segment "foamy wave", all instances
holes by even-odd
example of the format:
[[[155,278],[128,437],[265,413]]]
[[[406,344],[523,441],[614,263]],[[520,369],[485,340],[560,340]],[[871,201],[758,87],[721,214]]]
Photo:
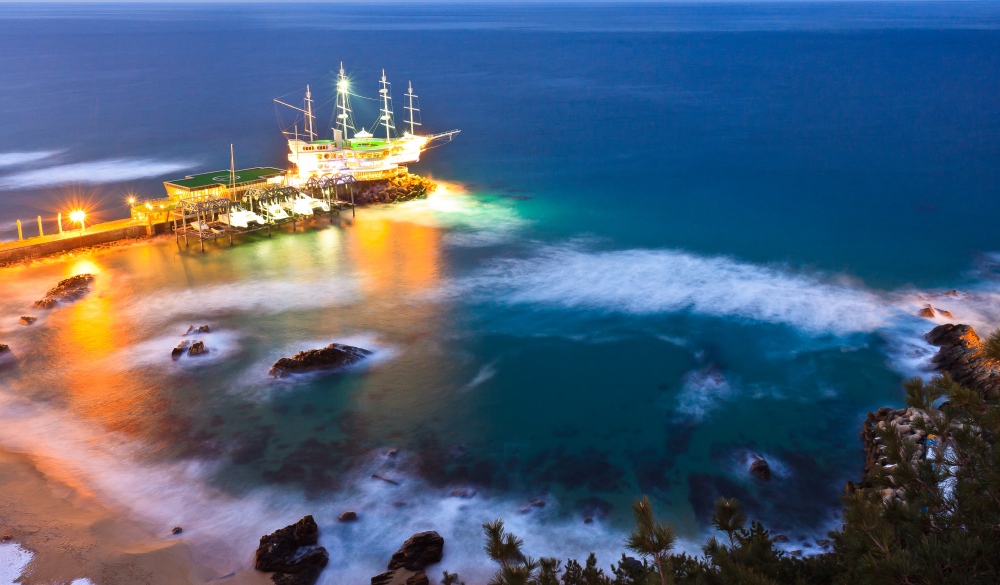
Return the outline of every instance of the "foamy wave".
[[[26,171],[0,177],[0,188],[13,189],[26,189],[55,186],[67,184],[98,184],[111,183],[156,177],[180,171],[192,167],[194,163],[177,161],[161,161],[150,159],[111,159],[105,160],[76,163]]]
[[[396,205],[371,207],[365,213],[372,218],[382,218],[432,227],[450,229],[445,239],[448,244],[459,247],[480,247],[493,246],[512,240],[530,222],[518,216],[513,206],[482,200],[467,192],[461,184],[442,182],[434,192],[425,199],[410,201]]]
[[[709,367],[685,375],[683,388],[677,399],[676,413],[697,420],[702,420],[706,415],[732,396],[734,390],[732,385],[718,370]]]
[[[25,152],[18,152],[0,153],[0,168],[4,167],[22,165],[46,159],[59,153],[61,151],[27,151]]]
[[[707,257],[670,250],[589,251],[576,245],[550,247],[537,256],[524,259],[500,259],[480,273],[458,281],[453,292],[457,297],[471,293],[499,303],[543,305],[572,309],[588,309],[641,315],[687,311],[711,316],[734,317],[789,325],[811,333],[845,334],[874,331],[888,324],[894,312],[879,295],[848,283],[824,276],[798,273],[781,268],[742,263],[727,257]]]
[[[256,281],[244,281],[228,284],[200,286],[179,290],[163,290],[138,299],[124,309],[145,320],[171,320],[180,316],[203,317],[221,314],[253,311],[258,313],[273,314],[294,310],[303,310],[350,304],[359,299],[359,288],[356,280],[348,277],[332,277],[309,280],[273,280],[266,277]]]
[[[7,543],[0,543],[0,585],[15,585],[16,581],[21,577],[24,570],[32,560],[33,556],[31,552],[24,549],[17,543],[13,542]]]

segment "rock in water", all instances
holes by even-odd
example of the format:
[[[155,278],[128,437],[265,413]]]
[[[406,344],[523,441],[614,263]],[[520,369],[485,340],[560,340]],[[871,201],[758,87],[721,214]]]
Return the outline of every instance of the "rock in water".
[[[190,342],[186,340],[182,340],[176,347],[172,349],[171,355],[172,359],[176,360],[179,359],[188,348],[190,344]]]
[[[6,355],[11,353],[9,346],[5,344],[0,344],[0,356],[6,356]]]
[[[771,471],[769,465],[765,459],[761,458],[756,458],[750,466],[749,471],[754,476],[763,481],[769,481],[771,477]]]
[[[255,558],[255,569],[265,572],[275,572],[271,579],[278,585],[313,585],[318,579],[320,573],[329,561],[329,556],[325,548],[318,545],[318,526],[310,514],[294,524],[262,537]]]
[[[346,511],[339,516],[338,520],[342,522],[346,522],[357,521],[358,517],[357,513],[353,511]]]
[[[19,319],[19,324],[26,325],[30,325],[34,323],[37,319],[36,317],[30,316],[21,316]]]
[[[393,554],[387,568],[392,569],[403,568],[413,571],[421,571],[429,565],[439,562],[443,555],[444,538],[434,531],[426,531],[414,535],[404,542],[401,548]]]
[[[1000,362],[984,357],[982,341],[971,326],[962,324],[945,324],[934,328],[924,337],[929,343],[940,347],[939,352],[931,359],[936,370],[943,372],[948,372],[955,381],[979,392],[988,399],[1000,398]]]
[[[90,274],[81,274],[61,281],[53,288],[49,290],[43,298],[33,304],[37,308],[50,309],[59,302],[65,302],[77,300],[90,291],[89,286],[94,280],[94,276]]]
[[[929,304],[927,304],[917,312],[918,316],[926,318],[934,318],[935,314],[934,308]]]
[[[370,351],[352,346],[334,343],[322,349],[307,350],[300,352],[291,358],[282,358],[277,361],[270,370],[269,374],[275,377],[281,377],[288,374],[314,370],[340,368],[354,364],[372,354]]]
[[[207,353],[208,349],[205,347],[204,342],[200,341],[194,341],[188,350],[188,354],[193,356],[196,355],[201,355]]]
[[[388,565],[389,570],[370,579],[372,585],[428,585],[429,580],[423,570],[429,565],[439,562],[443,555],[444,540],[437,532],[429,531],[415,534],[405,541],[401,548],[393,554]]]

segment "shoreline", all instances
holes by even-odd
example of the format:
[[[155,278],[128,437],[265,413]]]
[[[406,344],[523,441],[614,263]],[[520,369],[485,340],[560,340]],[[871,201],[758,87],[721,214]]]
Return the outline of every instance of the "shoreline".
[[[6,546],[17,545],[32,556],[19,577],[14,575],[16,582],[25,585],[37,585],[57,583],[78,583],[123,584],[148,584],[207,583],[222,580],[229,584],[259,585],[267,582],[266,576],[246,567],[228,576],[211,567],[198,563],[183,535],[155,534],[148,527],[131,519],[122,511],[111,508],[86,492],[86,486],[76,487],[45,473],[45,462],[35,461],[28,455],[0,448],[0,533]],[[4,553],[12,559],[18,551],[12,547]]]

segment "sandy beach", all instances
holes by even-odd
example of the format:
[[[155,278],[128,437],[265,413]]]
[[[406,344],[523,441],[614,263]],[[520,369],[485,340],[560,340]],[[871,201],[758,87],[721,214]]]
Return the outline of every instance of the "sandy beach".
[[[45,462],[35,462],[25,455],[0,450],[0,535],[5,539],[0,552],[0,563],[8,563],[8,573],[0,572],[0,585],[7,585],[11,564],[22,564],[30,555],[30,560],[13,582],[27,585],[65,583],[108,585],[121,584],[166,584],[219,582],[249,584],[268,583],[267,576],[249,570],[226,576],[211,568],[200,565],[193,559],[183,535],[155,534],[147,527],[128,519],[119,511],[107,507],[86,493],[86,488],[78,488],[59,481],[44,472]]]

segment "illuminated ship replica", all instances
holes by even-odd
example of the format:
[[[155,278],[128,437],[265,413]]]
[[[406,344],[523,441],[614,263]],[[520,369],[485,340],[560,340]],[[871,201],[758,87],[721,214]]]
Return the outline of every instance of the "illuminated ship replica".
[[[289,148],[288,160],[295,166],[286,176],[287,185],[298,188],[304,187],[311,182],[333,179],[360,181],[382,181],[405,175],[408,171],[407,165],[419,161],[422,152],[440,143],[450,141],[459,129],[432,135],[419,135],[416,130],[420,125],[417,97],[410,82],[406,95],[406,129],[401,135],[396,132],[390,87],[383,70],[379,89],[380,114],[377,122],[368,130],[356,130],[350,99],[352,95],[349,81],[341,64],[336,85],[336,106],[331,139],[320,139],[316,130],[312,94],[308,85],[302,109],[276,99],[276,103],[304,114],[302,133],[296,124],[292,132],[283,129]]]

